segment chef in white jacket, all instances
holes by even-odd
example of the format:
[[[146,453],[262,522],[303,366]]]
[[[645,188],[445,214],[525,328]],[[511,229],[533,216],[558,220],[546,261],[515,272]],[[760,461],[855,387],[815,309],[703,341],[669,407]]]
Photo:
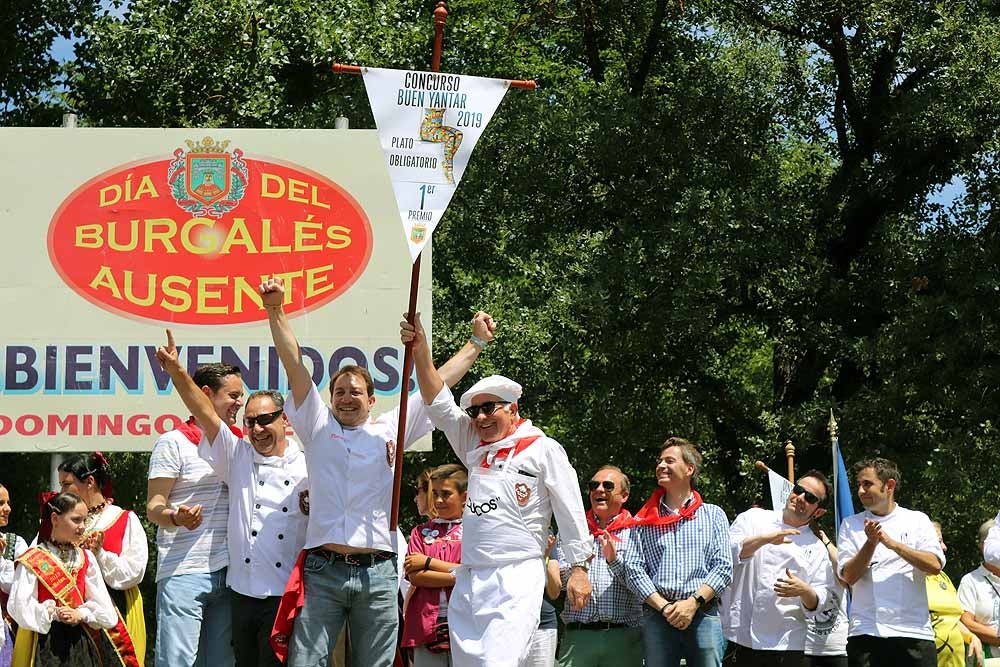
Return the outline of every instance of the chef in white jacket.
[[[573,568],[567,584],[568,601],[576,609],[587,604],[592,589],[587,573],[593,542],[587,526],[577,476],[562,446],[519,415],[520,384],[497,374],[481,380],[463,394],[458,405],[437,372],[418,316],[413,325],[401,322],[401,337],[404,343],[412,343],[418,383],[432,423],[444,432],[457,456],[469,469],[468,498],[463,517],[462,566],[455,572],[456,580],[448,608],[452,661],[455,666],[517,667],[522,664],[538,620],[545,575],[543,556],[547,544],[548,528],[554,513],[558,525],[563,552]],[[486,318],[491,338],[495,323],[483,312],[475,316]],[[488,340],[475,338],[469,342],[483,348]]]

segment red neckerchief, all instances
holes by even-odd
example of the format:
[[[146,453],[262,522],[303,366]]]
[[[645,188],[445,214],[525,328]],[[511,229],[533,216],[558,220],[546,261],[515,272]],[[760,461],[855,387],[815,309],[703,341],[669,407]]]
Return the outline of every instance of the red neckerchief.
[[[632,515],[627,509],[623,508],[620,513],[611,518],[608,522],[607,527],[603,529],[598,526],[594,512],[592,511],[586,513],[587,522],[592,536],[598,537],[606,532],[614,542],[621,542],[621,538],[613,534],[613,531],[618,531],[626,528],[632,519]],[[619,525],[611,525],[620,519]]]
[[[190,441],[197,446],[202,438],[202,432],[195,419],[192,415],[187,421],[177,429]],[[229,428],[231,432],[239,438],[243,437],[243,431],[234,425],[230,425]]]
[[[628,526],[662,526],[669,525],[694,518],[697,509],[703,504],[700,494],[696,491],[692,491],[693,499],[687,506],[680,508],[678,514],[670,513],[662,517],[659,512],[659,504],[666,491],[661,488],[656,490],[649,499],[634,516]]]
[[[508,447],[498,450],[493,460],[494,462],[511,457],[521,452],[542,436],[539,435],[522,438],[516,441]],[[488,460],[488,455],[483,457],[481,464],[482,468],[487,469],[491,467],[491,463]],[[477,448],[488,447],[494,443],[487,443],[481,441]],[[515,431],[526,420],[520,419],[515,425]]]

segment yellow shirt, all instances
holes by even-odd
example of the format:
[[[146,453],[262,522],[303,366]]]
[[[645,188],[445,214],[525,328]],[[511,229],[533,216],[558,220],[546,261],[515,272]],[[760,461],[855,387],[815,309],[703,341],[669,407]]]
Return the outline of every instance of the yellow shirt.
[[[963,611],[958,599],[956,589],[946,574],[942,571],[939,575],[926,577],[926,584],[931,623],[935,636],[935,643],[937,651],[938,667],[965,667],[965,643],[958,625]]]

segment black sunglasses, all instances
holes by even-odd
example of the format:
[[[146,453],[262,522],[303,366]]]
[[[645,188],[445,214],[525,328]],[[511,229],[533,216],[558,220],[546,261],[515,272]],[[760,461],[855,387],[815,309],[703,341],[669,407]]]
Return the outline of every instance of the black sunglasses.
[[[258,424],[263,427],[267,426],[273,422],[283,414],[283,410],[278,410],[274,412],[261,414],[254,417],[244,417],[244,423],[248,429],[252,429]]]
[[[822,504],[822,500],[818,496],[807,490],[799,484],[795,484],[792,488],[791,493],[797,495],[802,495],[807,502],[811,504]]]
[[[502,406],[512,403],[508,401],[488,401],[478,405],[473,405],[465,409],[466,414],[468,414],[471,419],[475,419],[481,413],[485,416],[491,416]]]
[[[598,487],[603,487],[604,491],[611,492],[615,489],[615,483],[610,480],[606,480],[600,481],[590,480],[587,484],[589,491],[594,491],[598,489]]]

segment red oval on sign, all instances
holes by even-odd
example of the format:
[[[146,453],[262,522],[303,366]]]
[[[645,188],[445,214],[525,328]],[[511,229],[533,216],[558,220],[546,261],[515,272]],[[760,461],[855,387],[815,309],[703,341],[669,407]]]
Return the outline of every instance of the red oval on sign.
[[[267,319],[256,288],[270,274],[284,276],[288,314],[315,309],[343,294],[365,270],[371,254],[372,236],[369,220],[357,202],[342,188],[316,172],[276,160],[246,158],[240,149],[207,138],[186,150],[176,149],[172,158],[128,164],[103,174],[82,185],[61,204],[50,223],[48,239],[49,258],[65,282],[85,299],[115,313],[161,322],[214,325],[255,322]]]

